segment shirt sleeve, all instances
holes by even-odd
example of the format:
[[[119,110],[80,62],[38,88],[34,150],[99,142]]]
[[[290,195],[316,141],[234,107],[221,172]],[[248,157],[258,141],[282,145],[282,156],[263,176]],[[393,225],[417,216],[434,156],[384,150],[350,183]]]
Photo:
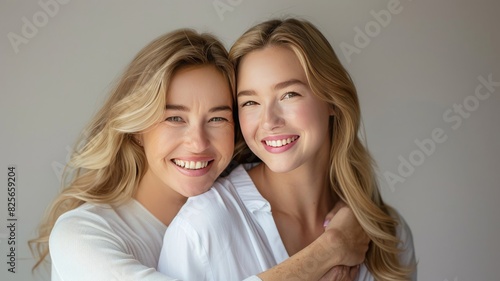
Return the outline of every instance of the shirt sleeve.
[[[400,258],[401,265],[415,268],[410,277],[411,281],[417,281],[417,266],[414,247],[413,238],[411,231],[408,225],[404,219],[398,214],[398,219],[399,225],[397,229],[397,234],[402,243],[400,247],[402,251],[399,255],[399,260]]]
[[[105,220],[100,217],[90,214],[85,216],[81,215],[63,216],[57,221],[51,233],[49,241],[50,254],[52,263],[52,280],[55,281],[126,280],[163,281],[173,281],[177,280],[158,272],[153,268],[143,265],[132,255],[128,253],[126,243],[113,230]]]
[[[244,281],[263,281],[257,276],[253,276],[249,277],[243,280]]]

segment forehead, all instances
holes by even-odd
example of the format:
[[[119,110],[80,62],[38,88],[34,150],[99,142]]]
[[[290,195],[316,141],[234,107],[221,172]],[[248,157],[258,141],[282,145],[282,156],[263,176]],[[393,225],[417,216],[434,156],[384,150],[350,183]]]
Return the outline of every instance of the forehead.
[[[226,78],[215,66],[209,65],[203,65],[201,66],[189,66],[176,71],[171,80],[167,92],[167,103],[184,103],[196,100],[202,102],[218,103],[227,101],[231,102],[231,94],[229,84]]]
[[[251,52],[243,57],[238,67],[238,91],[249,88],[253,88],[259,85],[274,85],[278,83],[292,79],[300,80],[307,83],[306,74],[296,54],[289,48],[282,46],[269,46],[252,52]]]

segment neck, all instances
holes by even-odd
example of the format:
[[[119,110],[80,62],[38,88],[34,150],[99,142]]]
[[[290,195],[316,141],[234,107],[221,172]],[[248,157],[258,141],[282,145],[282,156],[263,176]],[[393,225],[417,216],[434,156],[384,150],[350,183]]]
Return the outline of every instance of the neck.
[[[328,173],[326,169],[319,170],[312,167],[326,167],[326,165],[309,165],[310,168],[303,167],[287,173],[276,173],[272,171],[265,164],[261,164],[248,172],[260,192],[270,203],[273,217],[285,247],[289,255],[293,255],[311,243],[324,232],[323,222],[327,214],[333,207],[335,202],[334,193],[329,186]]]
[[[186,202],[187,198],[179,194],[163,184],[156,182],[149,177],[147,171],[146,174],[140,182],[136,192],[133,197],[158,219],[167,226],[169,225],[180,209]]]
[[[249,172],[249,173],[262,195],[270,202],[273,212],[277,212],[296,219],[303,224],[313,227],[317,226],[318,222],[322,224],[327,213],[332,209],[336,199],[333,192],[330,187],[326,165],[303,166],[286,173],[276,173],[272,171],[264,164],[260,164]],[[315,167],[326,167],[322,169],[318,169]]]

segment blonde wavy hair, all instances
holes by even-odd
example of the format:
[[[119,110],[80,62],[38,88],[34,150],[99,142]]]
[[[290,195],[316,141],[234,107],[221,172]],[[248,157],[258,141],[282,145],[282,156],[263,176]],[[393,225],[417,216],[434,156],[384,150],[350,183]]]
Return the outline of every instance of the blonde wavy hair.
[[[259,24],[246,31],[234,44],[229,52],[229,56],[237,71],[241,59],[250,52],[270,46],[280,46],[287,47],[295,53],[305,71],[309,85],[316,96],[334,107],[334,115],[330,120],[330,137],[332,141],[329,160],[329,174],[330,186],[337,195],[350,206],[359,222],[372,240],[364,262],[377,281],[393,281],[408,280],[413,268],[401,265],[398,259],[398,246],[400,242],[396,235],[397,222],[390,214],[394,211],[384,203],[379,193],[373,168],[374,162],[358,136],[361,118],[359,102],[354,84],[350,76],[338,59],[333,49],[321,32],[312,23],[294,18],[285,20],[270,20]],[[250,157],[255,157],[248,148],[240,132],[237,136],[237,142],[235,148],[237,158],[243,162]]]
[[[166,34],[156,39],[143,48],[130,63],[100,110],[95,116],[82,135],[68,165],[66,166],[63,176],[63,189],[49,207],[38,229],[38,237],[29,241],[30,248],[34,256],[38,259],[32,270],[37,268],[49,255],[48,240],[54,225],[60,215],[87,202],[117,205],[124,203],[133,196],[139,183],[147,170],[147,162],[143,148],[137,143],[133,135],[140,132],[161,121],[164,113],[168,86],[175,72],[187,66],[208,65],[214,66],[226,77],[231,89],[235,87],[234,69],[228,58],[228,54],[225,48],[214,36],[189,29],[181,29]]]

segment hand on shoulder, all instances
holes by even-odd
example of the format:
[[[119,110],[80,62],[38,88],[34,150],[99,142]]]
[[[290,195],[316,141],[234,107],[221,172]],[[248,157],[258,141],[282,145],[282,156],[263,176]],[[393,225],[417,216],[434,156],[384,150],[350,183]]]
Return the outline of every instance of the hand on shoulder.
[[[325,231],[332,249],[335,253],[336,261],[336,265],[354,266],[360,264],[364,261],[366,253],[369,247],[370,240],[368,236],[357,220],[351,208],[342,202],[338,202],[327,217],[327,219],[331,218],[331,219],[326,227]]]

